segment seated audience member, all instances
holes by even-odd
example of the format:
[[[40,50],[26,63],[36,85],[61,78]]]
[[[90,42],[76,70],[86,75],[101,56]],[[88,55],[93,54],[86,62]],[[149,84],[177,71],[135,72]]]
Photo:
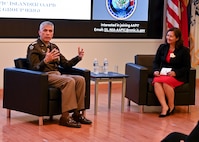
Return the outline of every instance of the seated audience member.
[[[198,125],[196,125],[189,135],[184,134],[179,132],[173,132],[171,133],[162,140],[161,142],[199,142],[199,120],[197,124]]]

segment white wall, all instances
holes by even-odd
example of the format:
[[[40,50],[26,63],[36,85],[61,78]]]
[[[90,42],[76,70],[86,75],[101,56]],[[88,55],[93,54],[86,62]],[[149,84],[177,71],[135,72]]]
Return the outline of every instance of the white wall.
[[[56,43],[59,47],[62,53],[62,55],[63,53],[68,60],[76,55],[77,55],[77,47],[79,46],[85,50],[85,55],[82,61],[76,66],[86,68],[92,70],[92,63],[94,58],[98,58],[100,64],[102,64],[103,60],[106,56],[109,62],[109,70],[112,71],[114,70],[114,65],[118,65],[120,74],[125,72],[125,63],[130,62],[134,62],[134,55],[137,54],[155,54],[156,50],[159,45],[159,44],[163,42],[163,40],[155,40],[121,39],[117,39],[119,40],[113,39],[54,39],[52,42]],[[27,46],[32,42],[36,40],[37,39],[0,39],[0,89],[3,88],[3,69],[7,67],[11,67],[15,65],[14,64],[13,59],[20,57],[25,57],[26,55]]]

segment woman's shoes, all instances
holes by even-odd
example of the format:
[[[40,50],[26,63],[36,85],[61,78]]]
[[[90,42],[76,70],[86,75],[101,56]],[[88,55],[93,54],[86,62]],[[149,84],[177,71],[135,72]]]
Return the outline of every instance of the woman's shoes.
[[[159,117],[162,117],[160,118],[165,117],[169,115],[170,115],[170,109],[169,107],[166,113],[167,114],[160,114]]]
[[[175,106],[169,113],[169,115],[174,113],[175,109]]]
[[[168,109],[166,114],[160,114],[159,117],[165,117],[170,115],[174,113],[175,109],[175,106],[171,111],[170,108]]]

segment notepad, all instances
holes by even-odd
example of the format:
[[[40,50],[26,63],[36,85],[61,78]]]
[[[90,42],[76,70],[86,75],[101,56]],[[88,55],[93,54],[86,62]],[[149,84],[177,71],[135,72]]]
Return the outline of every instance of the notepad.
[[[166,74],[172,70],[172,68],[167,68],[163,67],[160,72],[160,75],[168,75]]]

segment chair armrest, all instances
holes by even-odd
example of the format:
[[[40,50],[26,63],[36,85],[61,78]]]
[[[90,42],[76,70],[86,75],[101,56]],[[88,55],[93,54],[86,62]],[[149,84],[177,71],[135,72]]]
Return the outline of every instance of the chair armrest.
[[[190,68],[189,77],[188,81],[191,86],[195,88],[194,85],[195,87],[196,77],[196,69],[194,68]]]
[[[188,83],[189,81],[189,85],[190,91],[189,89],[190,93],[190,102],[194,102],[195,105],[195,95],[196,81],[196,69],[195,68],[191,68],[189,74],[189,78]]]
[[[90,108],[90,70],[83,68],[71,67],[73,68],[68,69],[64,70],[66,69],[60,68],[60,72],[63,74],[67,74],[80,75],[84,77],[85,79],[86,85],[85,100],[85,108],[88,109]]]
[[[39,116],[43,116],[48,112],[44,112],[49,109],[47,109],[48,105],[48,75],[42,72],[37,71],[33,71],[25,69],[13,68],[5,68],[4,71],[4,92],[3,103],[3,107],[9,109],[23,112]]]
[[[146,104],[147,94],[148,70],[146,67],[142,66],[132,63],[126,63],[125,72],[125,74],[129,76],[127,79],[126,86],[126,97],[131,100],[140,105],[142,105]]]

